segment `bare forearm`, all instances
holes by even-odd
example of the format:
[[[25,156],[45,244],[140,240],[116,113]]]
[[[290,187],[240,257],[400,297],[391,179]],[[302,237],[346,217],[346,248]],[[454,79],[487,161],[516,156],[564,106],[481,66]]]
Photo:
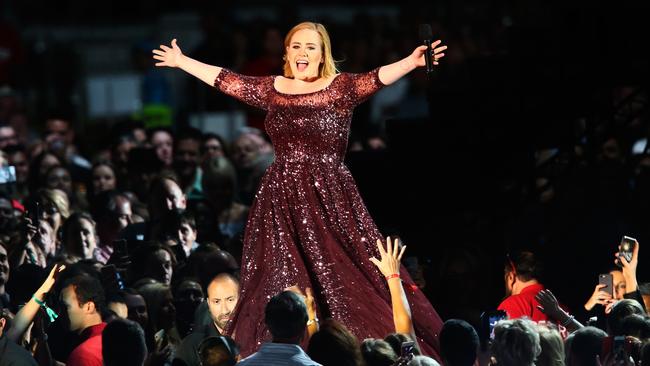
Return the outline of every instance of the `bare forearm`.
[[[13,321],[13,326],[8,330],[7,334],[10,339],[15,342],[18,342],[33,321],[40,307],[31,297],[26,304],[18,311]],[[33,295],[40,301],[43,301],[46,293],[40,289]]]
[[[209,65],[193,59],[187,56],[183,56],[181,60],[178,64],[178,67],[190,74],[196,77],[211,86],[213,85],[216,78],[219,74],[223,68],[217,66]]]
[[[388,281],[391,297],[395,330],[398,333],[407,334],[414,337],[414,333],[411,316],[410,308],[400,279],[396,278]]]
[[[381,67],[379,71],[379,78],[382,83],[386,85],[390,85],[404,76],[416,68],[415,63],[411,57],[412,56],[407,56],[407,57],[394,63],[387,65]]]

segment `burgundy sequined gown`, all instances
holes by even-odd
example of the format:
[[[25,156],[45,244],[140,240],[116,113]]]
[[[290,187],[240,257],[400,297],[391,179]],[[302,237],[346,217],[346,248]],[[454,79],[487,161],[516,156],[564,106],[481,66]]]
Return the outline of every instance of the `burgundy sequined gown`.
[[[251,105],[267,111],[265,125],[275,148],[275,161],[266,172],[251,208],[245,233],[241,274],[241,293],[228,333],[234,334],[244,356],[254,352],[262,342],[269,340],[269,334],[264,324],[264,308],[270,297],[293,285],[312,288],[319,307],[319,319],[330,317],[343,323],[361,340],[371,337],[382,338],[394,331],[390,296],[386,281],[368,258],[379,257],[375,241],[382,237],[363,203],[352,176],[343,161],[346,150],[353,108],[384,86],[378,78],[378,69],[362,74],[341,73],[324,89],[312,93],[292,95],[279,92],[273,87],[275,76],[259,77],[245,76],[223,69],[213,84],[221,91]],[[403,268],[401,274],[410,304],[416,333],[423,351],[438,358],[438,334],[442,326],[442,321],[425,296],[412,285],[412,280]]]

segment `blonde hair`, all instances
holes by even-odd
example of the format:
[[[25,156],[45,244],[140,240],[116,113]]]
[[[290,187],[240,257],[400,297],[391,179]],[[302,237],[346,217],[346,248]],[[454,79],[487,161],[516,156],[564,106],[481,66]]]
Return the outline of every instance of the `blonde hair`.
[[[289,46],[292,38],[295,33],[301,30],[306,29],[312,30],[318,33],[321,40],[321,49],[323,56],[323,63],[319,67],[319,77],[327,78],[336,75],[338,72],[332,53],[331,43],[328,32],[322,24],[311,22],[302,22],[291,29],[287,34],[284,41],[285,50],[285,54],[284,58],[285,62],[283,68],[284,76],[288,78],[293,78],[294,76],[291,70],[290,63],[286,58],[286,50]]]

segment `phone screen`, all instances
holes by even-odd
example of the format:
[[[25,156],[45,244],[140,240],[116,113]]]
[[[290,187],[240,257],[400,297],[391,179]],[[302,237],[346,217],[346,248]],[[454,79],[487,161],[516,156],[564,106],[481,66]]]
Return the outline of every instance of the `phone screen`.
[[[599,277],[599,284],[602,284],[607,285],[600,290],[608,293],[613,296],[614,294],[613,281],[613,277],[612,275],[608,273],[609,274],[600,274]]]
[[[489,317],[489,338],[493,340],[495,335],[494,332],[495,325],[501,320],[505,319],[508,317],[504,314],[494,314],[490,316]]]
[[[414,345],[416,344],[412,341],[408,341],[410,342],[402,342],[401,347],[401,356],[408,356],[412,354],[414,350]]]

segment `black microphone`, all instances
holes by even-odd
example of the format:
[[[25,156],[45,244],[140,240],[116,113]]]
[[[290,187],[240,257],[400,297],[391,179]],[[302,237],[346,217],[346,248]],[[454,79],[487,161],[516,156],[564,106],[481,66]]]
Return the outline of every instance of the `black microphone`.
[[[433,74],[433,64],[432,53],[433,51],[431,46],[433,37],[432,32],[432,27],[428,24],[419,24],[419,34],[420,38],[424,43],[427,47],[425,54],[426,69],[427,75]]]

